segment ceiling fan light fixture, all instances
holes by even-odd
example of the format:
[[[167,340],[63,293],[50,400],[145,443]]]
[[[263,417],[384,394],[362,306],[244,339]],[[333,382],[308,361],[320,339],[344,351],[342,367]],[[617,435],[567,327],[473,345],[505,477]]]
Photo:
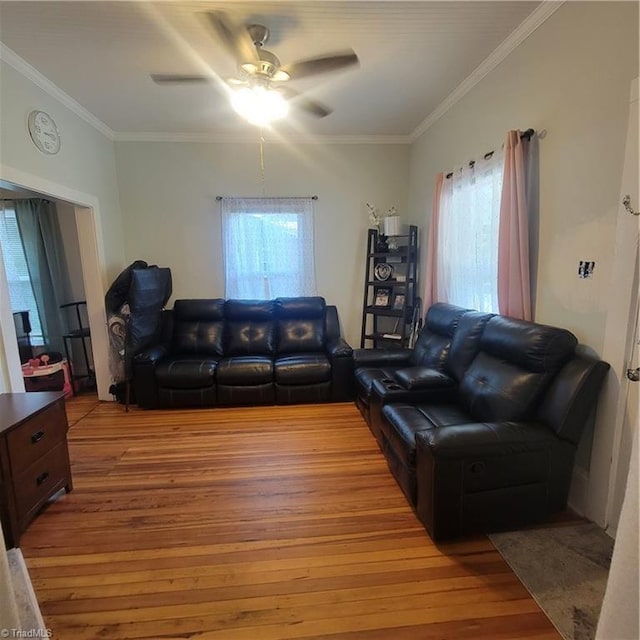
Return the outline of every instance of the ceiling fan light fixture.
[[[233,107],[236,112],[252,124],[260,126],[268,125],[277,120],[284,118],[288,112],[288,103],[280,93],[265,87],[259,86],[246,87],[233,91],[231,102]]]
[[[249,75],[253,75],[257,73],[258,69],[257,65],[253,63],[249,62],[241,65],[240,64],[240,69],[242,69],[245,73]]]
[[[289,80],[290,79],[290,75],[285,71],[281,69],[279,69],[272,75],[271,80],[273,81],[280,82],[284,82]]]

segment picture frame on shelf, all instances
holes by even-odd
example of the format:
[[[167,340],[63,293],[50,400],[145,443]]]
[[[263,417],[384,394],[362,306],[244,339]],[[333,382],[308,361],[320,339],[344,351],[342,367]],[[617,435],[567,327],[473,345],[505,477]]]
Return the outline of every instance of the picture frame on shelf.
[[[391,298],[391,289],[388,287],[381,287],[376,289],[375,293],[374,306],[380,308],[388,308],[390,304]]]
[[[393,307],[391,307],[395,310],[402,310],[404,306],[405,300],[405,294],[396,294],[393,300]]]

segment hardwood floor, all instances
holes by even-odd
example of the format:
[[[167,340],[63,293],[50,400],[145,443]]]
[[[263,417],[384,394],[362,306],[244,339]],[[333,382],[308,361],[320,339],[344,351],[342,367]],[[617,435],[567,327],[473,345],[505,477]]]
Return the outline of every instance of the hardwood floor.
[[[81,396],[68,402],[69,434],[74,490],[51,504],[30,526],[22,539],[22,549],[46,623],[58,640],[135,639],[263,640],[292,638],[349,640],[428,639],[556,639],[560,636],[485,536],[436,547],[422,528],[390,474],[374,440],[354,404],[346,404],[177,411],[145,411],[97,401],[91,396]]]

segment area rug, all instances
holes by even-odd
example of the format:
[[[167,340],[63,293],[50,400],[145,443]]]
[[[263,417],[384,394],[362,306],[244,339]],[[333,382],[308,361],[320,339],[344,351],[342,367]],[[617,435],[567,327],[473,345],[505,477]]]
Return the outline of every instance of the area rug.
[[[21,551],[16,548],[7,551],[7,558],[20,624],[20,632],[32,635],[22,635],[16,634],[15,637],[48,637],[35,595]]]
[[[567,524],[554,527],[492,534],[491,541],[538,603],[565,640],[592,640],[595,636],[599,614],[604,595],[614,542],[602,529],[591,522],[572,525]]]

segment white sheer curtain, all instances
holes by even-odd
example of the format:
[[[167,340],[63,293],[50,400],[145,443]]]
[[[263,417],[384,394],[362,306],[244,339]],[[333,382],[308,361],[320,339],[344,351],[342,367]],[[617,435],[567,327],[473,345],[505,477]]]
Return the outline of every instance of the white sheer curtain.
[[[459,170],[443,181],[437,235],[437,264],[436,271],[438,299],[464,307],[489,312],[498,312],[498,238],[501,194],[503,177],[503,152],[495,152],[490,158],[478,160],[471,166]]]
[[[225,297],[229,299],[270,299],[281,296],[308,296],[316,294],[314,242],[313,202],[311,198],[224,198],[221,204],[225,278]]]

